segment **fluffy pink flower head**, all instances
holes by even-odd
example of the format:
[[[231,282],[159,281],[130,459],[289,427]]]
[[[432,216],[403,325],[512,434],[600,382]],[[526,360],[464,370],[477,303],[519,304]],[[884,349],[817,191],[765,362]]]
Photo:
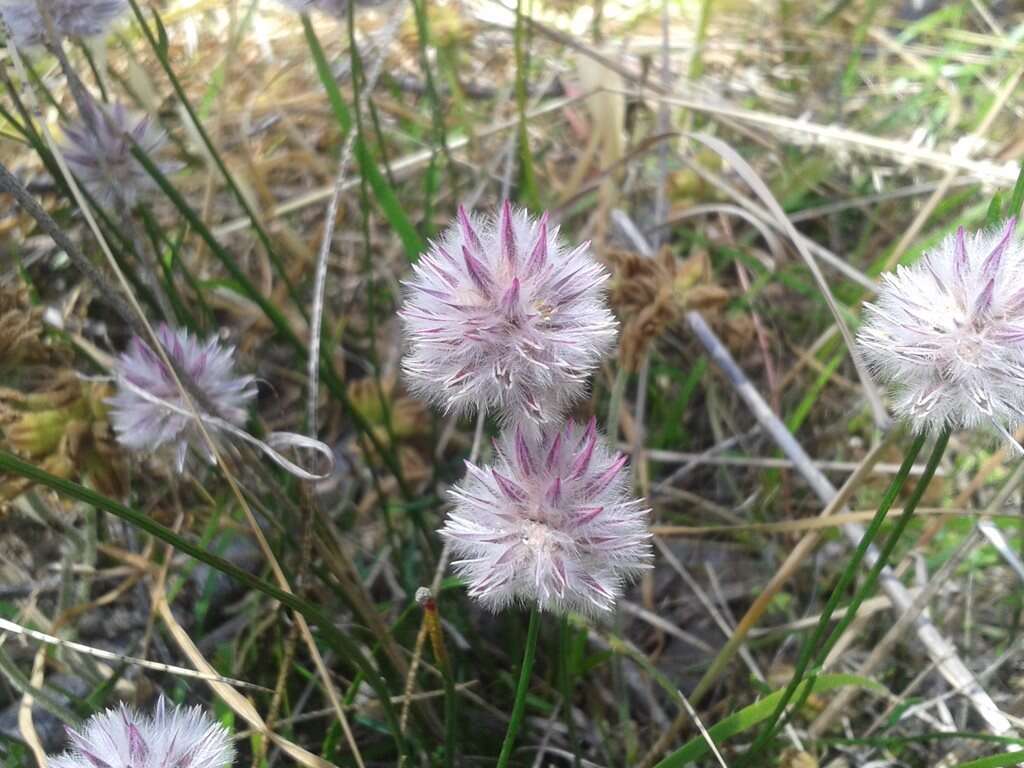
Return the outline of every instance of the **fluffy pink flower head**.
[[[112,104],[94,110],[90,121],[80,120],[64,128],[64,140],[62,151],[70,169],[100,205],[109,208],[118,202],[132,207],[142,195],[155,187],[155,182],[132,152],[134,142],[151,158],[166,144],[166,134],[146,115],[131,115],[122,104]],[[166,174],[175,168],[165,165],[162,169]]]
[[[227,768],[233,764],[235,752],[229,732],[214,722],[198,707],[189,708],[169,707],[161,696],[152,715],[143,714],[123,705],[91,717],[80,731],[68,730],[71,746],[69,751],[48,761],[51,768]]]
[[[196,447],[212,460],[198,427],[171,374],[155,352],[141,339],[134,337],[125,353],[119,357],[116,370],[118,393],[107,401],[111,408],[110,417],[119,442],[131,450],[149,453],[168,446],[174,450],[176,466],[179,472],[183,470],[189,445]],[[247,406],[256,394],[255,377],[236,374],[234,366],[234,348],[222,346],[214,337],[204,344],[184,330],[174,330],[162,324],[157,331],[160,342],[170,358],[190,377],[196,388],[216,411],[213,416],[237,426],[245,422]],[[205,419],[203,424],[212,436],[219,430],[214,420]],[[202,403],[194,403],[202,415]]]
[[[859,335],[859,344],[872,370],[895,389],[895,412],[925,430],[969,428],[988,423],[1008,437],[1007,427],[1024,423],[1024,247],[1014,238],[1015,220],[1010,220],[1001,229],[966,234],[962,227],[912,267],[899,266],[894,273],[885,274],[877,302],[866,306],[866,321]]]
[[[456,502],[439,533],[451,542],[458,558],[452,565],[469,584],[469,594],[495,612],[512,603],[537,604],[542,610],[562,613],[573,611],[589,614],[610,610],[629,580],[648,566],[652,555],[646,508],[630,495],[625,456],[611,454],[600,438],[593,420],[584,428],[571,422],[560,429],[545,428],[536,436],[528,436],[520,429],[505,432],[499,441],[495,465],[482,469],[468,462],[464,481],[449,492]]]
[[[603,285],[609,275],[591,256],[588,243],[569,250],[559,239],[557,229],[549,230],[546,215],[535,221],[523,210],[513,210],[507,201],[495,219],[475,218],[460,207],[457,220],[414,266],[415,277],[408,282],[402,317],[409,347],[402,366],[413,390],[425,399],[457,413],[496,408],[505,422],[538,425],[557,419],[572,401],[584,393],[588,377],[615,340],[616,322],[604,302]]]
[[[105,34],[111,25],[128,7],[127,0],[44,0],[58,37],[93,37]],[[35,0],[0,0],[0,14],[6,24],[15,43],[20,47],[41,46],[45,41],[45,26]]]

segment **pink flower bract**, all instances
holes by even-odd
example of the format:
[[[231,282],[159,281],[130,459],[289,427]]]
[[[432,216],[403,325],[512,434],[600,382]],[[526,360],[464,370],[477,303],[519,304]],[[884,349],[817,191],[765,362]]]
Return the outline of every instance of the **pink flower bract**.
[[[453,568],[469,583],[469,594],[494,611],[515,603],[538,604],[541,609],[558,613],[573,611],[589,614],[610,610],[630,579],[648,566],[652,555],[646,508],[630,495],[625,456],[614,456],[604,445],[592,420],[586,428],[570,423],[559,429],[546,428],[532,438],[519,429],[506,431],[498,443],[495,465],[481,469],[467,462],[467,475],[461,484],[449,491],[456,504],[439,533],[454,546]]]
[[[68,730],[72,748],[63,754],[49,759],[50,768],[227,768],[233,764],[235,752],[229,732],[211,720],[200,707],[184,708],[169,706],[161,696],[152,715],[143,714],[124,705],[90,717],[81,730]]]
[[[866,321],[859,335],[859,344],[872,370],[894,388],[894,411],[926,430],[971,428],[988,423],[1007,436],[1007,428],[1024,423],[1024,247],[1014,237],[1015,222],[1011,220],[999,230],[965,233],[962,227],[912,267],[901,266],[893,273],[885,274],[877,301],[865,307]]]
[[[188,447],[193,444],[208,456],[207,446],[173,378],[157,354],[141,339],[134,337],[125,353],[119,357],[117,367],[118,393],[107,401],[111,408],[110,417],[119,442],[130,449],[141,452],[153,452],[165,446],[173,446],[177,471],[183,470]],[[174,330],[162,324],[156,332],[165,351],[191,379],[197,389],[215,410],[214,416],[239,426],[246,420],[246,407],[257,393],[253,376],[236,374],[234,367],[234,348],[221,345],[215,338],[203,343],[184,330]],[[142,396],[138,389],[187,413],[182,413]],[[213,422],[203,422],[212,436],[218,430]],[[202,415],[202,403],[194,403]]]
[[[409,347],[402,366],[413,390],[422,397],[456,413],[495,409],[506,423],[528,422],[537,425],[556,420],[585,390],[588,377],[615,340],[616,322],[604,303],[603,286],[608,274],[593,258],[587,244],[568,250],[559,239],[557,230],[549,230],[546,215],[537,220],[505,203],[496,219],[473,217],[460,207],[457,223],[450,227],[415,266],[401,313]]]

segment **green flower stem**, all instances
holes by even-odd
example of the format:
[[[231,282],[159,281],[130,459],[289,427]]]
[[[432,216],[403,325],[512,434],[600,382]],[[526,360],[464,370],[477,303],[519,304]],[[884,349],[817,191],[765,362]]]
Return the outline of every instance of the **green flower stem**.
[[[452,768],[456,763],[458,748],[458,702],[455,684],[455,671],[453,665],[443,665],[442,671],[444,684],[444,715],[445,721],[444,740],[444,768]]]
[[[580,756],[579,739],[573,714],[573,693],[574,685],[572,663],[572,650],[574,631],[567,617],[563,617],[561,621],[559,640],[560,657],[559,662],[559,679],[561,691],[562,705],[566,720],[570,749],[573,755],[573,762],[574,768],[581,768]]]
[[[944,453],[950,436],[949,430],[945,430],[938,438],[922,475],[915,486],[892,530],[885,541],[879,556],[862,585],[849,604],[843,617],[838,623],[817,655],[817,665],[823,664],[831,650],[855,618],[860,605],[873,591],[883,568],[887,565],[896,545],[913,517],[915,509],[926,491]],[[815,668],[810,676],[812,683],[798,699],[794,709],[799,710],[805,701],[820,669]]]
[[[854,577],[868,549],[878,534],[892,505],[906,482],[912,467],[926,439],[926,435],[918,435],[910,447],[898,472],[891,482],[874,517],[832,592],[813,634],[803,645],[792,677],[783,695],[779,700],[772,714],[744,757],[744,764],[753,765],[757,756],[772,739],[782,716],[802,681],[819,645],[825,637],[833,614]]]
[[[524,653],[513,709],[506,734],[496,768],[507,768],[518,732],[522,722],[525,710],[526,698],[529,687],[536,650],[540,623],[540,608],[535,604],[531,611]]]

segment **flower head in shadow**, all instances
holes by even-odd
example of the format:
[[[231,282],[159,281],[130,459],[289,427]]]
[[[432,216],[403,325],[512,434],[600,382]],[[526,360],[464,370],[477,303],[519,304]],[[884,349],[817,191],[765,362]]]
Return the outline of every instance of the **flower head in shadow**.
[[[153,158],[166,143],[166,133],[158,127],[149,115],[133,115],[121,104],[93,107],[89,116],[65,127],[62,151],[70,169],[100,205],[109,208],[119,203],[132,208],[143,195],[155,188],[155,182],[133,153],[134,144],[149,157]],[[166,173],[175,170],[173,166],[165,165],[160,169]]]
[[[160,358],[147,343],[135,336],[117,362],[116,375],[119,392],[107,401],[110,408],[110,419],[119,442],[133,451],[149,453],[166,448],[173,449],[177,470],[182,472],[189,447],[197,448],[212,460],[210,453],[188,404],[184,399],[173,377]],[[162,324],[156,333],[165,352],[191,380],[197,391],[213,410],[212,414],[204,412],[204,405],[193,400],[211,437],[219,431],[218,420],[237,426],[245,422],[247,405],[256,395],[255,379],[248,375],[240,375],[235,371],[234,348],[221,345],[215,338],[202,342],[184,330],[174,330]]]

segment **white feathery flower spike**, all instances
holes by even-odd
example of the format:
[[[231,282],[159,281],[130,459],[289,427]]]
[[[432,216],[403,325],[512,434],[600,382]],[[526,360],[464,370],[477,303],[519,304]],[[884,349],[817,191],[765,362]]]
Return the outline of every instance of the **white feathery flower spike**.
[[[56,34],[62,38],[87,38],[105,35],[114,21],[129,7],[127,0],[43,0],[47,5],[49,15],[53,23]],[[0,0],[0,14],[5,22],[16,45],[20,48],[41,46],[45,41],[45,25],[35,0]]]
[[[116,369],[118,393],[106,401],[111,406],[110,418],[119,443],[134,451],[151,453],[165,447],[173,448],[177,472],[183,471],[189,446],[197,447],[211,462],[213,458],[171,374],[156,353],[140,338],[134,336],[127,349],[118,359]],[[185,330],[174,330],[162,324],[157,330],[157,335],[168,356],[190,377],[196,388],[217,412],[212,415],[238,427],[245,422],[247,406],[257,393],[254,376],[236,374],[234,362],[234,348],[221,345],[215,338],[202,342]],[[216,420],[212,419],[203,423],[210,435],[217,433]],[[194,403],[202,415],[202,403]]]
[[[158,127],[149,115],[133,115],[121,104],[116,104],[95,106],[90,120],[81,119],[65,127],[62,151],[70,169],[100,205],[108,209],[118,203],[133,207],[142,195],[156,187],[155,182],[132,152],[133,146],[128,136],[152,159],[166,143],[166,133]],[[175,166],[165,165],[160,168],[165,174],[175,170]]]
[[[871,370],[894,388],[894,411],[923,430],[968,429],[987,424],[993,426],[1019,449],[1008,430],[1024,422],[1024,247],[1014,236],[1016,221],[1012,218],[999,229],[966,233],[962,227],[914,265],[885,274],[877,301],[865,307],[866,321],[857,339]]]
[[[547,214],[536,220],[505,202],[497,218],[481,218],[459,208],[458,219],[415,264],[400,316],[403,321],[408,348],[402,365],[413,392],[447,410],[462,414],[480,410],[496,410],[505,423],[525,423],[532,428],[558,419],[572,402],[584,393],[589,375],[614,343],[618,325],[604,302],[604,284],[609,275],[593,257],[587,243],[571,249],[563,244],[556,229],[549,229]]]
[[[169,705],[161,696],[152,715],[144,714],[123,705],[92,716],[80,730],[68,729],[70,749],[62,755],[49,758],[50,768],[228,768],[234,763],[235,751],[229,731],[211,720],[201,707],[186,708]]]
[[[507,430],[496,444],[497,456],[494,466],[479,468],[468,462],[465,480],[449,492],[456,504],[438,533],[449,541],[457,558],[452,564],[458,574],[468,582],[469,594],[494,612],[512,604],[538,605],[541,610],[562,614],[573,611],[591,615],[610,610],[628,582],[649,565],[652,557],[647,508],[630,494],[625,455],[612,455],[599,435],[593,419],[585,428],[571,422],[561,427],[541,429],[539,435],[529,436],[521,429]]]

